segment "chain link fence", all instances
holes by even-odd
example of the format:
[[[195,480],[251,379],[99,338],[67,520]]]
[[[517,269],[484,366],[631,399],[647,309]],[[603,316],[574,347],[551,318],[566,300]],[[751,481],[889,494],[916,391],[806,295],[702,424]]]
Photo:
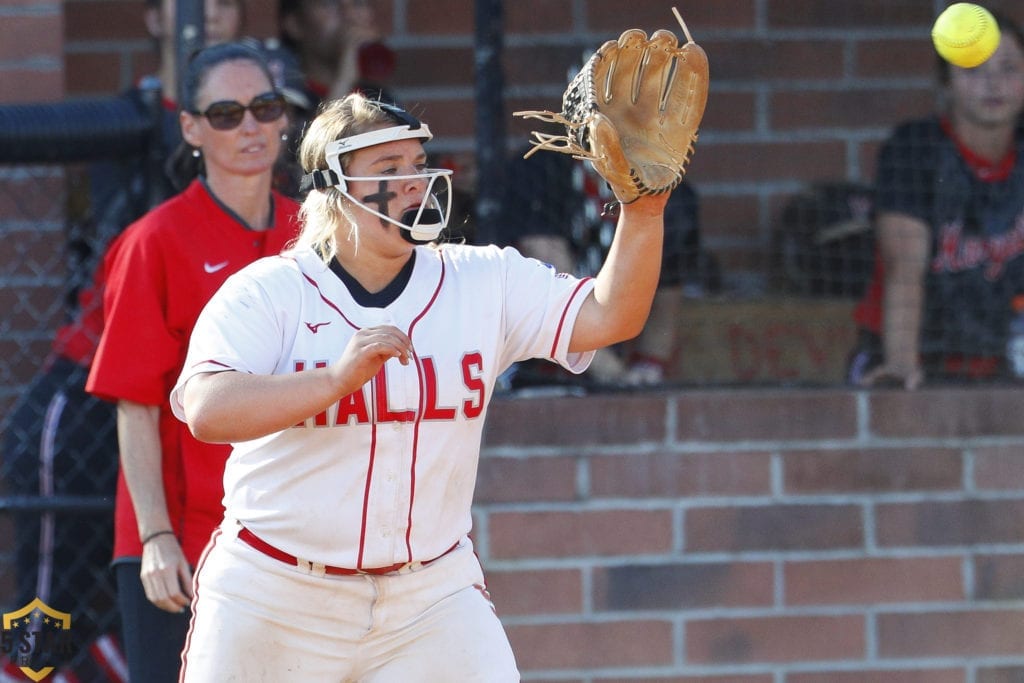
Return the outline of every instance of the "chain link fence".
[[[118,467],[115,407],[88,395],[84,390],[89,361],[101,329],[99,319],[99,297],[90,288],[91,276],[111,235],[94,216],[97,188],[118,178],[114,170],[130,160],[134,168],[145,168],[150,149],[159,142],[159,97],[156,91],[144,102],[121,97],[72,103],[0,107],[0,306],[0,408],[3,416],[0,443],[0,610],[5,614],[3,648],[9,665],[41,672],[51,666],[75,672],[78,681],[111,681],[101,667],[87,665],[94,657],[98,637],[116,635],[119,627],[111,568],[113,504]],[[70,614],[70,626],[55,648],[51,615]],[[44,607],[22,615],[21,610],[38,599]],[[144,199],[129,211],[136,214],[148,208]],[[146,177],[137,179],[145,197]]]

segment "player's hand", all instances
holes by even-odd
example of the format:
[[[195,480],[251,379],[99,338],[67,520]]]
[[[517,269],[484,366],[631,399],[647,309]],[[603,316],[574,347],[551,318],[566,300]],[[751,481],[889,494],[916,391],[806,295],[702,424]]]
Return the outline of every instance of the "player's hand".
[[[154,538],[144,545],[143,549],[140,575],[147,599],[159,608],[172,613],[179,613],[188,608],[192,597],[192,573],[176,537],[170,533]]]
[[[859,384],[864,387],[870,387],[892,385],[898,386],[908,390],[915,390],[921,386],[925,377],[920,366],[916,364],[883,363],[865,374]]]
[[[397,357],[404,366],[410,362],[412,351],[412,343],[406,334],[390,324],[359,329],[348,343],[341,357],[332,368],[346,393],[356,390],[374,377],[386,361]]]

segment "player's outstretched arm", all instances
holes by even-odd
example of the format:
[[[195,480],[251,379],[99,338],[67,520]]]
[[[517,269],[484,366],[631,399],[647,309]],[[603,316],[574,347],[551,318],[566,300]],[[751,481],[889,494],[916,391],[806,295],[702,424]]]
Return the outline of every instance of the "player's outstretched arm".
[[[861,384],[868,387],[890,380],[898,381],[905,389],[916,389],[923,383],[923,374],[919,359],[919,340],[924,304],[924,284],[930,245],[928,227],[922,220],[898,213],[881,213],[877,220],[877,233],[885,269],[882,336],[884,352],[884,363],[866,375]]]
[[[583,305],[575,323],[569,347],[570,352],[587,351],[603,347],[635,337],[641,332],[647,320],[659,279],[662,255],[664,224],[664,210],[669,194],[642,196],[631,203],[621,205],[619,220],[609,253],[595,280],[595,287]]]
[[[402,364],[408,364],[412,352],[411,341],[401,330],[392,326],[378,326],[357,331],[337,361],[328,367],[281,375],[257,375],[234,371],[228,371],[199,374],[189,379],[184,388],[182,401],[187,424],[195,437],[205,442],[228,443],[254,439],[286,429],[322,411],[343,397],[359,389],[374,376],[388,359],[397,357]]]

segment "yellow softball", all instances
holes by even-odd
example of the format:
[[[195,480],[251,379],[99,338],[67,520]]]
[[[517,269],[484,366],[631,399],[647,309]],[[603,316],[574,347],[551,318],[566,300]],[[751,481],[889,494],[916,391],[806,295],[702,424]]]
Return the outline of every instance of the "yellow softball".
[[[937,18],[932,29],[932,39],[937,52],[949,63],[966,68],[972,68],[980,65],[994,53],[999,44],[1000,34],[997,23],[991,13],[981,6],[970,3],[955,3],[946,8]]]

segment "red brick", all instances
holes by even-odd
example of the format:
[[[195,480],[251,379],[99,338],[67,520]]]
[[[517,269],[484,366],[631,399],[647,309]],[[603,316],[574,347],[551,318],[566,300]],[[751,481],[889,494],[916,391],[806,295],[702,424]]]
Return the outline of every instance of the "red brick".
[[[149,36],[144,21],[145,4],[134,0],[100,0],[85,2],[78,0],[67,0],[64,6],[67,28],[66,40],[75,42],[86,41],[114,41],[147,39]]]
[[[413,34],[443,34],[472,34],[474,29],[474,0],[432,0],[428,3],[418,2],[406,4],[408,15],[406,23],[408,31]]]
[[[927,501],[916,503],[878,504],[875,514],[878,544],[883,547],[972,545],[982,543],[1024,543],[1024,500],[968,500],[964,501]]]
[[[701,131],[712,130],[720,132],[753,131],[757,124],[756,117],[756,94],[749,92],[722,92],[709,99],[701,125]],[[697,148],[700,149],[701,144],[698,139]]]
[[[790,79],[834,81],[842,75],[843,45],[840,41],[810,39],[784,40],[736,37],[725,40],[716,39],[699,41],[708,54],[712,88],[717,81],[766,82],[783,82]]]
[[[819,661],[857,659],[865,655],[864,619],[859,616],[781,616],[752,618],[728,618],[688,621],[686,627],[686,657],[688,662],[696,664],[742,664],[758,662],[794,662],[802,660],[814,660]]]
[[[75,55],[73,59],[67,60],[65,67],[65,81],[67,85],[68,92],[77,95],[89,95],[112,94],[120,91],[128,86],[120,81],[121,60],[118,54],[99,52],[83,52]]]
[[[673,15],[668,9],[669,5],[658,3],[638,2],[628,5],[629,26],[623,24],[624,6],[615,0],[587,0],[587,23],[590,28],[610,31],[616,34],[629,27],[636,26],[650,33],[657,29],[672,30],[682,41],[683,33]],[[698,43],[702,43],[702,32],[713,28],[720,29],[752,28],[757,17],[755,0],[715,0],[715,3],[681,3],[677,6],[691,34]]]
[[[961,600],[965,599],[960,557],[929,557],[925,558],[866,558],[789,562],[784,565],[785,602],[790,605],[869,604],[892,602],[925,602]]]
[[[667,453],[594,456],[588,459],[591,496],[597,497],[626,497],[630,498],[727,495],[753,495],[770,493],[771,482],[770,461],[767,453],[750,452],[726,453]]]
[[[55,12],[51,14],[42,13],[23,16],[14,15],[3,17],[3,40],[0,40],[0,60],[11,63],[24,63],[33,59],[48,60],[58,60],[62,57],[63,45],[61,38],[63,27],[60,14]]]
[[[934,18],[927,3],[899,2],[895,3],[890,0],[860,0],[853,2],[836,3],[831,0],[774,0],[769,5],[768,22],[771,27],[795,28],[800,27],[817,29],[830,28],[850,29],[856,27],[913,27],[919,25],[929,25]]]
[[[64,177],[60,166],[41,165],[39,166],[19,166],[19,172],[0,181],[0,221],[9,219],[16,223],[31,222],[35,228],[24,233],[30,241],[63,229],[65,205],[62,199],[65,194]],[[34,115],[38,110],[34,107],[14,107],[18,119]],[[0,272],[6,272],[3,268]]]
[[[750,239],[760,240],[760,228],[758,224],[758,217],[760,213],[760,199],[753,195],[718,195],[711,193],[702,193],[698,187],[698,194],[701,194],[701,213],[702,219],[701,232],[702,240],[713,242],[717,240]],[[716,255],[720,255],[720,250],[715,250]],[[702,153],[698,149],[697,156]]]
[[[455,86],[465,85],[474,81],[474,62],[471,48],[448,47],[403,48],[396,51],[396,67],[392,80],[395,89],[399,90],[403,87],[417,87],[428,82],[432,87]]]
[[[553,3],[548,0],[519,0],[516,2],[503,4],[504,15],[503,20],[503,27],[508,43],[508,37],[521,33],[533,36],[548,33],[571,32],[573,15],[571,3]]]
[[[672,543],[672,513],[667,510],[621,510],[522,512],[490,512],[488,524],[491,557],[503,559],[534,557],[563,558],[582,555],[609,556],[668,552]]]
[[[572,444],[576,446],[591,445],[635,444],[642,442],[663,442],[667,434],[665,397],[656,395],[637,394],[626,396],[589,396],[585,402],[572,398],[498,398],[492,402],[485,427],[484,442],[489,448],[504,445],[520,446]]]
[[[66,321],[63,299],[65,292],[63,286],[45,286],[5,287],[0,282],[0,311],[4,311],[4,320],[5,330],[12,332],[36,332],[53,329]]]
[[[835,439],[852,438],[857,432],[855,396],[850,392],[828,391],[787,391],[776,394],[771,401],[764,400],[764,394],[754,390],[737,389],[726,392],[709,390],[688,392],[677,398],[677,439],[704,441],[812,439],[826,438]]]
[[[851,505],[789,505],[695,508],[687,510],[685,521],[685,544],[687,552],[727,552],[854,548],[863,545],[862,517],[859,507]]]
[[[0,70],[0,104],[15,104],[52,102],[60,100],[63,94],[63,74],[60,70],[40,67],[39,69],[14,67]]]
[[[770,562],[698,563],[644,565],[634,564],[597,568],[593,572],[593,607],[599,611],[674,610],[771,606],[774,600],[774,568]]]
[[[973,597],[978,600],[1019,600],[1024,599],[1024,555],[979,555],[973,558],[974,566],[974,586]]]
[[[4,359],[0,366],[0,388],[19,387],[28,383],[37,373],[42,366],[51,349],[52,330],[39,329],[33,338],[16,340],[0,337],[0,359]]]
[[[138,83],[144,77],[156,73],[159,69],[159,60],[155,54],[151,51],[146,51],[142,52],[134,52],[130,54],[131,74],[129,82],[122,85],[120,89],[124,89]]]
[[[500,616],[521,615],[580,614],[583,609],[583,596],[582,577],[579,569],[497,570],[489,570],[485,569],[487,586]]]
[[[971,610],[970,611],[937,613],[897,613],[881,614],[877,616],[878,654],[884,658],[956,657],[1017,656],[1024,648],[1024,629],[1019,628],[1024,619],[1024,610]]]
[[[980,490],[1011,490],[1024,489],[1024,457],[1022,457],[1020,446],[997,446],[980,446],[974,449],[974,462],[973,475],[975,486]]]
[[[575,73],[581,66],[581,51],[573,45],[530,45],[528,46],[509,46],[505,48],[502,60],[506,84],[522,86],[550,83],[561,84],[562,88],[569,82],[570,72]],[[554,98],[546,108],[561,110],[561,98]]]
[[[951,449],[902,447],[880,450],[791,451],[783,455],[784,490],[789,493],[866,492],[928,490],[956,490],[962,487],[963,468],[960,452]]]
[[[568,457],[507,458],[486,457],[481,460],[475,499],[479,503],[573,500],[577,495],[576,478],[577,458]]]
[[[898,39],[860,40],[855,44],[854,61],[856,66],[855,74],[862,77],[891,79],[895,77],[934,78],[935,60],[934,46],[926,35],[919,40],[912,41],[902,36]]]
[[[278,27],[277,14],[278,0],[245,0],[246,10],[246,19],[244,29],[245,34],[261,38],[274,37],[278,36]],[[371,0],[377,26],[386,39],[392,32],[391,27],[392,23],[391,0]]]
[[[435,100],[413,100],[403,103],[408,109],[428,122],[434,135],[441,137],[466,137],[473,138],[475,129],[474,119],[476,112],[475,102],[471,100],[455,99],[437,99]],[[438,151],[439,145],[435,144],[429,148],[432,153]]]
[[[758,141],[710,143],[706,138],[698,143],[699,147],[689,174],[695,174],[703,183],[712,181],[740,183],[792,180],[809,182],[825,178],[844,177],[847,164],[847,150],[844,142],[840,140],[765,142]]]
[[[895,121],[903,120],[928,109],[935,99],[932,88],[887,90],[867,90],[852,88],[837,90],[790,90],[786,88],[776,88],[770,96],[769,101],[773,128],[782,131],[798,129],[840,127],[851,128],[871,126],[888,127]]]
[[[27,232],[18,230],[10,230],[5,233],[6,248],[0,251],[0,272],[6,278],[18,277],[30,280],[33,286],[59,286],[65,274],[64,256],[59,247],[62,233],[50,231]]]
[[[626,620],[617,622],[551,624],[527,626],[507,626],[506,630],[521,669],[579,669],[664,666],[673,662],[673,626],[670,621],[650,620]]]
[[[965,672],[961,669],[921,669],[917,670],[872,670],[850,671],[832,671],[808,673],[791,673],[786,675],[786,683],[965,683],[966,677]]]
[[[927,437],[935,439],[945,437],[963,438],[980,435],[995,436],[999,435],[1024,434],[1024,423],[1019,418],[1024,412],[1024,393],[1017,388],[991,387],[981,391],[945,386],[913,392],[894,390],[879,390],[870,393],[870,429],[873,435],[884,437]]]
[[[975,683],[1020,683],[1024,678],[1024,667],[1020,666],[1006,666],[1004,667],[979,667],[976,673],[975,679]]]

